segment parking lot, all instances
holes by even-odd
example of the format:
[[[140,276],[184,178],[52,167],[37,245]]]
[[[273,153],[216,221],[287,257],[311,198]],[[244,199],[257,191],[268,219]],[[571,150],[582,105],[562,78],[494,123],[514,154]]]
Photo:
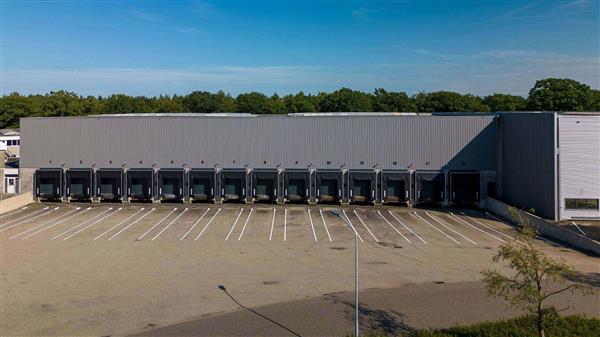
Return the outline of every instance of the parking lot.
[[[518,234],[514,228],[484,211],[471,209],[414,209],[399,207],[354,207],[289,205],[139,204],[35,204],[1,217],[2,335],[124,335],[235,309],[235,305],[216,286],[223,284],[249,307],[312,297],[328,293],[353,290],[353,243],[356,234],[360,243],[361,288],[390,288],[409,284],[474,281],[479,279],[481,270],[488,267],[497,247]],[[540,237],[538,244],[551,255],[562,257],[583,273],[597,272],[597,260]]]

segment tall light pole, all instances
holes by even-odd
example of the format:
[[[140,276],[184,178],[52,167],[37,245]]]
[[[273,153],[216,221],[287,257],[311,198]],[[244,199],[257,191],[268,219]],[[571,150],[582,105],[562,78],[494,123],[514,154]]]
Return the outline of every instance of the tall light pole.
[[[358,238],[358,234],[355,229],[339,212],[335,210],[331,210],[330,213],[339,218],[354,232],[355,254],[355,337],[359,337],[359,271],[358,267],[359,263]]]

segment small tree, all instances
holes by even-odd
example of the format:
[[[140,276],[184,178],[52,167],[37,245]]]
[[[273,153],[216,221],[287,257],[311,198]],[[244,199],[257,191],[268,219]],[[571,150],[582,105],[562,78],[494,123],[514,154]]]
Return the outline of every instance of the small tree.
[[[547,304],[547,299],[560,293],[580,291],[584,294],[591,293],[591,288],[579,283],[566,283],[568,279],[574,279],[575,273],[574,269],[563,261],[558,261],[550,258],[533,245],[537,232],[535,228],[514,209],[510,211],[521,227],[521,234],[518,242],[508,242],[500,247],[498,252],[493,258],[493,262],[505,261],[514,272],[511,276],[506,276],[497,270],[487,269],[482,272],[483,278],[486,283],[489,294],[502,297],[509,302],[510,306],[519,307],[535,317],[536,325],[539,337],[545,337],[544,329],[547,325],[557,314],[556,308]]]

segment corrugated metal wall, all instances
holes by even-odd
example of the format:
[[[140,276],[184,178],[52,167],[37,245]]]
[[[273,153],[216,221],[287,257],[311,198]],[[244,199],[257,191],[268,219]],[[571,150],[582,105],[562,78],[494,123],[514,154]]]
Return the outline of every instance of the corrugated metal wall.
[[[533,208],[536,214],[545,218],[553,219],[557,216],[556,212],[555,175],[555,113],[503,113],[498,120],[498,162],[497,175],[500,199],[514,205],[528,210]]]
[[[600,218],[600,210],[565,210],[565,198],[571,198],[600,199],[600,116],[573,116],[563,115],[558,117],[559,143],[559,199],[560,219],[568,219],[582,217]]]
[[[495,170],[495,158],[494,152],[496,136],[494,116],[488,115],[454,116],[327,116],[305,117],[273,116],[249,117],[161,116],[112,116],[65,118],[21,118],[22,145],[21,166],[27,168],[60,167],[90,167],[117,168],[124,164],[131,168],[157,166],[163,168],[181,167],[185,163],[194,168],[207,168],[217,165],[223,168],[237,168],[246,166],[254,168],[273,168],[279,165],[284,168],[305,168],[311,164],[316,168],[337,169],[341,166],[352,169],[369,169],[376,165],[383,169],[404,169],[410,166],[415,169]]]

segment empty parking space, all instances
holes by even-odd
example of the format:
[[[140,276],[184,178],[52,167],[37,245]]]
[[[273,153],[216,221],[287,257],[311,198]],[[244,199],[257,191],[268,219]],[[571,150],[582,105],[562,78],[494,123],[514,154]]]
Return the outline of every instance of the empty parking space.
[[[28,240],[70,241],[74,240],[140,242],[154,241],[169,242],[197,241],[202,242],[224,241],[227,245],[235,242],[254,244],[322,245],[352,242],[356,233],[360,243],[399,246],[406,248],[415,247],[438,246],[444,248],[482,248],[498,246],[516,238],[518,233],[514,227],[486,212],[472,209],[463,210],[445,209],[411,209],[399,207],[351,207],[321,206],[314,207],[247,205],[207,205],[147,204],[139,205],[103,204],[99,205],[81,204],[37,204],[11,213],[8,218],[3,217],[0,227],[0,233],[5,241]],[[539,242],[556,247],[561,246],[541,237]]]
[[[119,317],[132,317],[138,327],[157,321],[139,321],[139,313],[163,304],[162,312],[182,314],[168,320],[178,320],[197,315],[208,307],[217,308],[224,303],[217,285],[223,284],[241,295],[249,287],[256,290],[255,296],[262,299],[302,297],[308,291],[323,293],[353,288],[354,230],[359,234],[361,279],[362,287],[390,287],[402,282],[457,282],[480,279],[480,270],[488,267],[497,247],[517,235],[513,227],[475,209],[414,209],[402,207],[373,207],[322,205],[317,206],[245,204],[72,204],[39,204],[15,214],[0,227],[4,292],[5,310],[22,313],[46,303],[51,304],[55,312],[22,316],[44,328],[44,322],[60,321],[62,317],[69,317],[70,322],[60,322],[66,329],[51,335],[78,335],[72,331],[85,331],[87,335],[127,335],[110,330],[112,322],[107,330],[87,330],[99,316],[104,322],[116,320],[110,312],[118,307]],[[585,255],[537,240],[543,250],[582,265]],[[129,320],[117,320],[120,325],[129,327]]]

